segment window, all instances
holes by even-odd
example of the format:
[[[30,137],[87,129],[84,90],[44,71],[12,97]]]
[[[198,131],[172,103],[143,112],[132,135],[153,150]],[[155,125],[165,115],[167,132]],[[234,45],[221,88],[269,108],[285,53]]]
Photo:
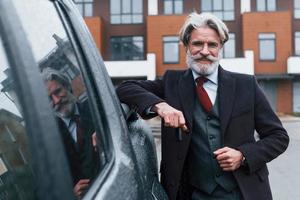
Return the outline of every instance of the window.
[[[53,156],[45,156],[45,160],[34,161],[39,163],[44,162],[49,164],[48,168],[53,176],[62,173],[60,184],[67,185],[74,188],[83,178],[93,180],[100,174],[102,169],[111,159],[103,149],[107,141],[100,136],[104,135],[102,120],[94,120],[95,114],[100,113],[99,107],[90,107],[95,95],[88,95],[88,89],[85,83],[90,81],[83,76],[78,60],[81,56],[76,55],[69,36],[76,37],[73,33],[65,30],[73,30],[67,22],[63,23],[61,18],[66,15],[59,15],[52,1],[35,1],[31,3],[23,1],[13,1],[18,15],[22,21],[22,26],[29,44],[28,45],[33,56],[32,62],[34,62],[36,67],[35,73],[41,72],[44,76],[44,82],[33,76],[36,84],[45,83],[44,88],[33,85],[27,86],[29,97],[35,91],[46,90],[38,94],[34,93],[38,98],[30,105],[26,104],[26,108],[22,107],[26,102],[22,99],[17,97],[25,91],[14,91],[20,83],[14,80],[12,74],[17,72],[11,70],[6,63],[2,63],[1,46],[0,42],[0,68],[0,82],[0,103],[0,116],[0,120],[5,119],[6,123],[0,123],[0,135],[5,135],[8,141],[12,141],[13,145],[8,143],[0,146],[0,152],[6,154],[0,155],[7,167],[7,172],[0,177],[8,189],[6,192],[12,195],[24,194],[29,197],[11,197],[7,199],[34,199],[36,187],[31,179],[35,172],[32,168],[32,159],[36,159],[34,155],[30,157],[28,150],[30,142],[26,141],[27,136],[32,139],[33,131],[27,134],[24,123],[33,119],[26,115],[24,121],[22,117],[23,111],[27,111],[31,108],[39,107],[42,113],[48,108],[45,114],[37,115],[38,123],[44,122],[51,117],[56,120],[49,123],[49,130],[52,135],[50,140],[44,141],[37,147],[43,152],[51,153],[55,152],[65,156],[56,158],[59,164],[52,166],[48,159]],[[38,134],[48,134],[44,129],[35,131]],[[60,135],[56,133],[56,127],[50,125],[55,122]],[[40,90],[33,90],[35,86]],[[84,69],[89,68],[84,65]],[[36,76],[41,74],[32,74]],[[21,190],[21,192],[12,190]]]
[[[295,32],[294,36],[295,38],[295,44],[294,42],[295,48],[295,55],[298,55],[299,57],[300,53],[300,32]]]
[[[82,15],[82,16],[87,17],[89,17],[93,16],[93,0],[74,0],[74,1],[77,6],[77,7]]]
[[[201,3],[201,11],[204,12],[210,12],[218,17],[223,20],[233,20],[235,19],[234,14],[234,0],[202,0]]]
[[[177,36],[167,36],[163,37],[163,62],[166,63],[178,63],[179,61],[179,40]]]
[[[134,24],[143,23],[143,0],[110,0],[110,18],[111,24]]]
[[[234,58],[235,56],[235,34],[233,33],[229,33],[229,38],[227,42],[225,44],[223,48],[223,58]]]
[[[168,15],[169,14],[182,14],[183,12],[183,0],[164,0],[164,14]]]
[[[298,18],[299,20],[300,16],[300,0],[294,0],[294,18]]]
[[[143,37],[141,36],[134,36],[130,37],[112,37],[110,40],[110,45],[112,48],[112,55],[111,60],[143,60],[144,58],[144,44]]]
[[[0,40],[0,139],[1,143],[0,148],[0,199],[22,199],[27,200],[36,198],[36,194],[35,191],[37,186],[34,177],[34,173],[32,167],[32,163],[26,162],[32,160],[32,156],[28,142],[29,138],[26,129],[26,125],[23,118],[22,111],[20,108],[19,100],[16,95],[17,93],[16,87],[14,83],[15,81],[10,72],[11,69],[3,47],[1,37]]]
[[[276,51],[275,44],[275,34],[273,33],[263,33],[259,34],[259,55],[260,60],[275,60],[275,49]]]
[[[256,0],[257,11],[276,11],[276,0]]]

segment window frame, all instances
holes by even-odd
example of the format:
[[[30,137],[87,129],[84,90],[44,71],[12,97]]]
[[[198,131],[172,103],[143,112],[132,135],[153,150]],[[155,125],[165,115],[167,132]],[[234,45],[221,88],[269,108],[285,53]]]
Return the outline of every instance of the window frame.
[[[23,115],[26,126],[25,126],[28,139],[30,141],[29,146],[33,158],[33,164],[32,166],[36,176],[36,182],[40,184],[37,190],[37,197],[40,199],[50,200],[59,198],[66,199],[70,199],[74,198],[72,191],[71,177],[65,175],[70,173],[67,168],[63,168],[60,166],[67,166],[66,156],[60,153],[64,151],[59,132],[53,115],[42,79],[25,33],[23,29],[18,15],[12,2],[10,1],[0,1],[0,25],[1,27],[0,34],[5,43],[4,47],[10,67],[12,76],[15,84],[19,102],[22,108]],[[40,148],[42,143],[43,148]]]
[[[138,166],[135,164],[134,155],[132,155],[131,144],[128,140],[129,133],[127,126],[119,100],[115,93],[115,89],[108,74],[102,58],[87,27],[84,23],[80,23],[80,16],[78,16],[77,12],[70,12],[69,7],[73,7],[73,4],[67,1],[62,2],[58,1],[62,5],[60,9],[64,8],[65,12],[65,19],[73,26],[68,28],[73,32],[75,37],[71,37],[68,35],[75,51],[81,53],[77,55],[79,64],[84,80],[88,77],[89,81],[85,83],[88,91],[93,90],[89,94],[93,93],[93,97],[88,96],[90,100],[91,107],[95,108],[99,106],[104,109],[99,112],[92,112],[93,119],[96,120],[95,127],[98,135],[97,127],[98,121],[102,121],[104,132],[100,131],[101,137],[105,139],[106,142],[103,148],[110,159],[106,166],[102,170],[83,198],[90,199],[94,199],[95,197],[116,194],[116,190],[113,188],[102,188],[103,185],[111,184],[112,181],[117,182],[128,180],[128,177],[132,178],[133,174],[126,174],[129,176],[115,177],[114,175],[109,176],[114,168],[114,173],[121,173],[128,168],[122,164],[125,155],[127,161],[132,163],[133,171],[138,171]],[[81,35],[86,35],[90,37],[81,37]],[[118,193],[125,192],[121,190]],[[114,180],[117,177],[118,181]],[[72,43],[76,41],[76,44]]]
[[[163,64],[179,64],[180,62],[180,52],[179,41],[179,37],[175,35],[166,35],[162,37],[163,49],[162,53],[163,55]],[[176,41],[178,49],[177,61],[165,61],[165,44],[172,43],[170,44],[174,44]],[[167,37],[177,37],[177,41],[173,40],[174,41],[164,41],[165,38],[169,38]]]
[[[234,32],[230,32],[228,36],[228,40],[224,45],[222,49],[222,57],[224,58],[235,58],[236,56],[236,34]],[[234,55],[233,57],[231,56],[226,56],[226,50],[225,52],[226,43],[227,45],[230,40],[233,35],[234,41],[233,39],[234,43]]]
[[[93,11],[95,10],[93,8],[94,4],[94,0],[73,0],[81,14],[82,14],[83,17],[93,17],[94,13]],[[86,15],[86,9],[85,9],[87,5],[91,5],[92,10],[91,11],[91,15]],[[82,6],[81,7],[81,9],[79,9],[78,5]]]
[[[269,0],[256,0],[256,11],[259,12],[276,12],[277,10],[277,0],[274,0],[275,4],[275,8],[274,10],[270,10]],[[258,2],[264,2],[264,10],[258,10]]]
[[[209,13],[215,14],[216,12],[220,12],[222,15],[222,17],[220,17],[221,20],[226,21],[234,21],[236,20],[235,11],[236,13],[235,8],[235,0],[231,0],[233,1],[233,8],[230,10],[225,10],[224,5],[226,1],[227,0],[221,0],[222,4],[221,7],[223,7],[219,10],[220,9],[214,10],[214,2],[217,0],[206,0],[209,1],[211,9],[209,10],[204,10],[202,5],[203,5],[204,0],[200,0],[201,10],[200,8],[201,12],[211,12]],[[224,13],[226,12],[230,12],[228,11],[233,12],[233,19],[224,19]]]
[[[259,53],[259,61],[264,62],[276,61],[277,56],[276,51],[277,47],[276,49],[276,33],[274,32],[262,32],[258,34],[258,45],[259,51],[258,49]],[[272,40],[274,44],[274,59],[265,59],[261,58],[261,52],[264,52],[262,51],[261,50],[261,41],[270,41]],[[260,38],[261,34],[267,34],[271,35],[271,34],[275,37],[273,38]]]
[[[62,23],[64,26],[68,37],[73,49],[74,49],[74,53],[78,62],[79,67],[86,89],[87,96],[89,100],[89,104],[90,108],[98,108],[90,110],[94,125],[95,125],[95,129],[97,136],[104,140],[104,143],[101,144],[104,150],[107,154],[106,157],[109,157],[113,159],[113,151],[111,142],[110,131],[105,125],[108,122],[103,118],[100,113],[104,109],[103,100],[101,100],[101,93],[95,89],[95,79],[91,78],[92,76],[90,70],[90,66],[96,64],[90,64],[88,59],[86,59],[88,53],[85,53],[83,48],[86,46],[88,41],[83,41],[85,37],[79,37],[84,33],[80,33],[78,29],[80,28],[80,23],[78,23],[79,16],[73,15],[76,14],[72,12],[68,12],[64,9],[67,2],[63,3],[56,1],[55,4]],[[101,122],[101,127],[99,126],[99,122]],[[91,46],[90,49],[94,49]],[[109,160],[107,164],[109,164]]]
[[[179,15],[183,14],[184,6],[184,1],[182,0],[163,0],[163,11],[164,15]],[[176,7],[175,2],[178,1],[182,2],[181,12],[177,13],[175,13]],[[171,11],[171,13],[166,13],[166,4],[164,4],[168,1],[171,2],[172,6]]]
[[[300,31],[295,31],[294,34],[294,55],[299,56],[300,56]],[[297,51],[297,45],[298,47],[298,54]],[[298,40],[298,46],[297,43],[297,38]]]
[[[295,19],[300,19],[300,0],[294,0],[293,9],[294,7],[293,11],[293,15]],[[297,18],[295,14],[296,13],[297,10],[299,12],[299,16]],[[296,6],[296,1],[298,1],[298,6]]]
[[[127,24],[143,24],[144,22],[144,2],[143,0],[139,0],[141,1],[141,12],[133,12],[133,1],[135,0],[129,0],[130,2],[130,12],[125,12],[123,9],[123,1],[126,1],[124,0],[116,0],[119,1],[120,8],[119,13],[112,13],[112,0],[109,0],[109,4],[110,8],[109,12],[110,20],[110,24],[114,25]],[[130,16],[130,22],[122,22],[122,16],[124,16],[126,15]],[[120,22],[112,22],[112,17],[115,16],[120,16]],[[141,15],[141,21],[139,22],[134,22],[134,16],[138,16],[136,15]]]
[[[125,36],[111,36],[110,39],[111,52],[111,56],[110,60],[113,61],[135,61],[144,60],[145,58],[145,53],[144,36],[142,35],[132,35],[128,36],[124,35]],[[114,44],[112,42],[113,39],[117,39],[120,41],[116,44],[124,44],[129,43],[133,45],[134,43],[134,39],[141,38],[142,38],[142,40],[141,42],[143,46],[142,47],[143,52],[141,52],[142,57],[140,57],[137,59],[133,59],[132,52],[130,52],[131,59],[120,58],[114,59],[114,55],[113,46]],[[130,43],[129,41],[127,42],[123,41],[122,43],[121,39],[130,39]],[[119,53],[117,54],[121,54],[124,52],[122,51],[123,52]]]

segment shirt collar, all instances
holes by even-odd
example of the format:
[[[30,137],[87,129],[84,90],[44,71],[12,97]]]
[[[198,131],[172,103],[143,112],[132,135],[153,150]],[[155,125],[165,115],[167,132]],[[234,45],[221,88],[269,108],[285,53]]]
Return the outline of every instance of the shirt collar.
[[[210,82],[214,83],[214,84],[218,85],[218,66],[215,71],[211,74],[205,77],[210,80]],[[194,80],[196,80],[200,75],[195,72],[193,72],[195,71],[191,69],[193,76]]]
[[[71,118],[72,117],[60,117],[67,126],[68,128],[70,126]],[[75,104],[75,108],[74,115],[79,115],[79,112],[77,104]]]

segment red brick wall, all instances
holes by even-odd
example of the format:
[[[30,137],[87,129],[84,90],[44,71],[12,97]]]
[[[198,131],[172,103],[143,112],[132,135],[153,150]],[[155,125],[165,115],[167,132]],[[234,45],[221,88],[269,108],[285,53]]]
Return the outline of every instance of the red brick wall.
[[[243,44],[244,50],[254,50],[254,64],[255,74],[287,74],[287,58],[293,54],[292,47],[292,15],[290,11],[285,11],[283,12],[257,12],[247,13],[243,14]],[[277,107],[276,109],[278,113],[292,113],[292,89],[290,80],[283,80],[278,82],[277,93]],[[259,61],[259,42],[258,37],[259,33],[275,33],[276,39],[275,50],[276,60],[272,61]]]
[[[277,109],[279,113],[292,113],[292,84],[290,80],[283,80],[285,81],[280,81],[278,85],[277,96]]]
[[[104,43],[102,43],[103,34],[102,36],[103,31],[102,22],[100,17],[89,17],[84,19],[89,29],[100,52],[103,52],[104,45],[100,45]]]
[[[292,53],[292,39],[291,12],[261,12],[245,13],[243,16],[243,38],[244,50],[254,50],[254,56],[255,74],[271,74],[281,74],[287,72],[287,59]],[[276,61],[259,61],[259,50],[258,33],[267,33],[275,33],[276,37]]]
[[[147,49],[147,53],[156,53],[156,76],[162,76],[167,69],[182,69],[186,67],[185,60],[185,51],[184,47],[180,43],[180,56],[178,64],[163,64],[163,44],[162,40],[163,36],[178,36],[179,31],[181,27],[185,20],[186,16],[185,15],[167,16],[160,15],[156,16],[147,16],[147,45],[148,43]]]

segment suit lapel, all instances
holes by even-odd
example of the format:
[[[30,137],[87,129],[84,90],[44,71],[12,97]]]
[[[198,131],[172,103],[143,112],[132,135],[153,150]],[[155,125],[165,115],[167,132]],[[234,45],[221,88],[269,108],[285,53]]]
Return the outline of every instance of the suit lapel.
[[[224,136],[232,111],[234,102],[236,85],[235,80],[230,74],[230,73],[224,70],[219,66],[218,81],[218,94],[220,118],[221,128],[222,135]]]
[[[192,127],[193,117],[193,112],[195,96],[195,85],[193,77],[192,72],[189,68],[180,78],[179,83],[179,91],[180,101],[183,108],[183,112],[185,116],[186,122],[187,120],[188,127],[191,131]]]

